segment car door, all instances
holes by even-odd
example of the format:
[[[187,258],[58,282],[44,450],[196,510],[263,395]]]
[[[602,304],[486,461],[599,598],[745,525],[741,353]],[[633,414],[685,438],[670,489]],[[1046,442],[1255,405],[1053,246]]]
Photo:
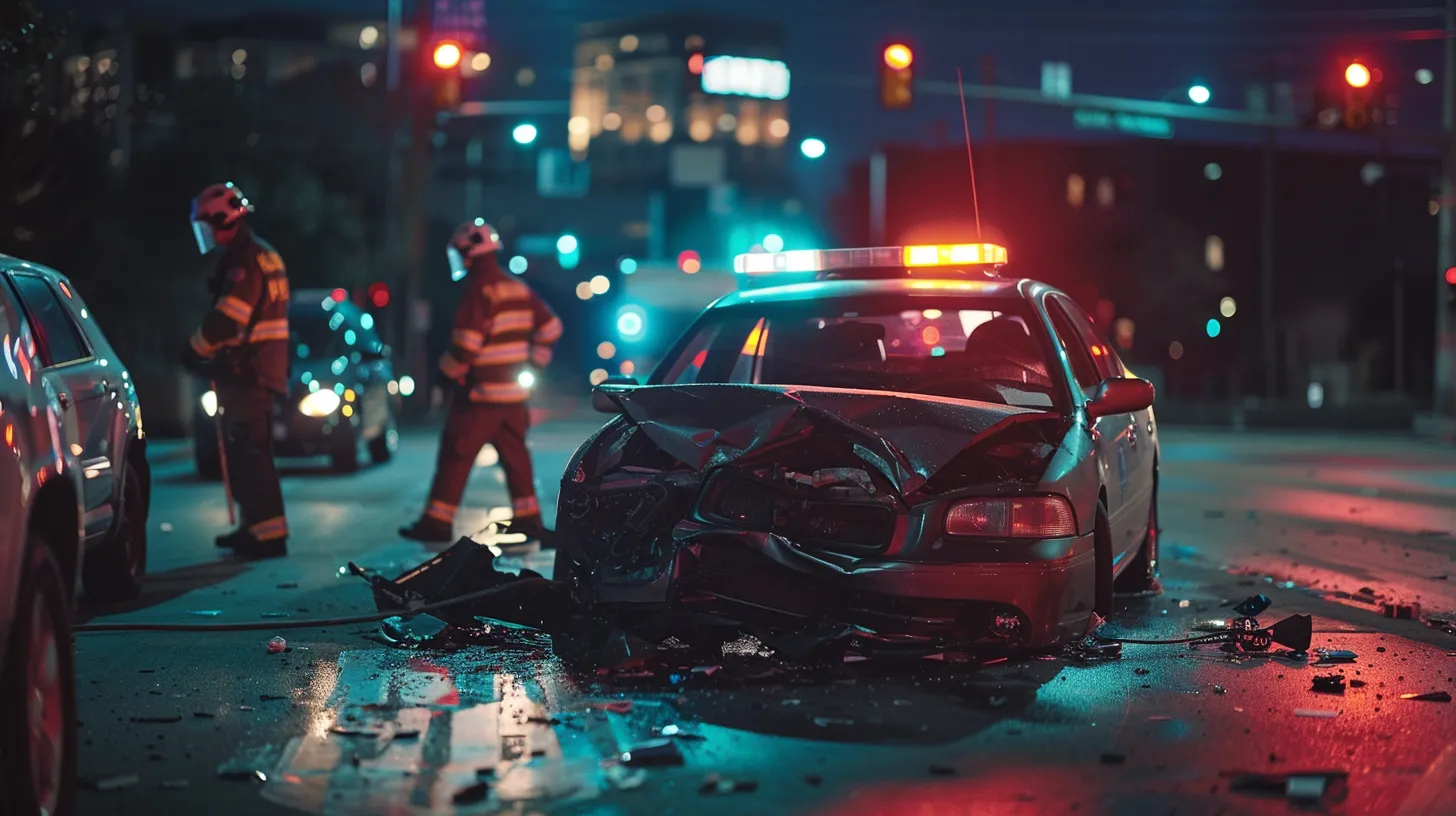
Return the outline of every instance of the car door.
[[[1123,495],[1121,516],[1115,523],[1115,542],[1125,542],[1133,552],[1139,544],[1145,531],[1151,497],[1154,444],[1151,438],[1151,410],[1106,416],[1099,420],[1099,429],[1119,439],[1116,462],[1118,486]],[[1089,316],[1074,302],[1062,295],[1052,295],[1051,299],[1063,313],[1082,346],[1088,350],[1099,383],[1108,378],[1126,376],[1125,369],[1110,343],[1095,327]]]
[[[1106,493],[1107,508],[1115,562],[1120,563],[1136,545],[1130,539],[1130,501],[1132,497],[1128,483],[1130,447],[1128,436],[1128,415],[1115,415],[1098,418],[1093,425],[1093,445]],[[1049,295],[1044,302],[1056,336],[1071,365],[1075,385],[1080,393],[1075,395],[1077,404],[1082,405],[1094,395],[1103,378],[1094,360],[1091,348],[1072,320],[1063,298]]]
[[[115,484],[113,457],[121,452],[112,450],[112,429],[118,419],[118,402],[107,397],[111,390],[111,372],[95,354],[73,316],[61,300],[64,295],[44,276],[27,272],[14,272],[12,278],[36,338],[39,354],[45,373],[57,383],[58,397],[63,406],[74,410],[82,452],[79,457],[84,477],[85,526],[87,539],[106,534],[110,529],[113,515],[112,502]]]
[[[362,313],[352,322],[356,334],[353,348],[360,356],[358,362],[359,377],[362,388],[360,399],[365,421],[366,437],[372,439],[386,430],[390,416],[388,385],[392,378],[392,368],[384,346],[377,332],[372,314]]]

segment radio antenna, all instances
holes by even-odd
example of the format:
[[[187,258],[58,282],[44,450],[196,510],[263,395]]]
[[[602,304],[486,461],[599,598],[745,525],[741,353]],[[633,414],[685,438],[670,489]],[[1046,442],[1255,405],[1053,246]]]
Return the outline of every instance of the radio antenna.
[[[957,80],[962,116],[964,137],[969,170],[974,211],[977,234],[977,240],[982,240],[981,220],[980,215],[973,156],[968,124],[967,107],[961,69],[957,67]]]

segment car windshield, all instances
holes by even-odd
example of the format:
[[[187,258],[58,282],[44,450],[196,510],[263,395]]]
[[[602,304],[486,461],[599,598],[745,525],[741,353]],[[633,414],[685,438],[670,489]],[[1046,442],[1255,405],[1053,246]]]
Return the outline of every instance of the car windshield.
[[[296,359],[329,359],[348,355],[352,352],[359,350],[356,326],[340,308],[323,309],[311,304],[306,307],[300,304],[290,309],[289,320],[291,343]]]
[[[659,366],[650,381],[654,384],[752,383],[879,390],[994,402],[1028,408],[1054,408],[1056,392],[1048,364],[1049,351],[1027,302],[1010,298],[922,297],[822,300],[781,304],[745,304],[710,311],[692,328],[677,352]]]

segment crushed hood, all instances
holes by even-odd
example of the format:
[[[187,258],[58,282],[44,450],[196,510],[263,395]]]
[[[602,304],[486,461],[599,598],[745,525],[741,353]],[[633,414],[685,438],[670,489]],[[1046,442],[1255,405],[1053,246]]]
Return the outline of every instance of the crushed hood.
[[[983,402],[875,391],[789,386],[706,384],[678,386],[644,386],[608,392],[624,413],[657,447],[699,471],[721,466],[760,449],[812,433],[815,428],[832,427],[847,432],[855,441],[855,452],[894,483],[903,496],[913,492],[975,440],[999,424],[1019,418],[1047,415],[1042,411]]]

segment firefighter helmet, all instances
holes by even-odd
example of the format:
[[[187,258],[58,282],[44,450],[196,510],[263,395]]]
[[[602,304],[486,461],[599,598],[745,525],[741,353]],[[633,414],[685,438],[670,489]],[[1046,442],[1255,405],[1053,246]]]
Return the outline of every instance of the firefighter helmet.
[[[476,218],[459,226],[454,233],[447,248],[447,256],[450,262],[453,280],[462,280],[468,272],[468,261],[472,258],[501,250],[503,245],[496,229],[481,218]]]
[[[201,253],[206,254],[217,246],[220,236],[225,244],[243,218],[254,211],[254,207],[243,193],[231,182],[208,185],[192,202],[190,219]]]

